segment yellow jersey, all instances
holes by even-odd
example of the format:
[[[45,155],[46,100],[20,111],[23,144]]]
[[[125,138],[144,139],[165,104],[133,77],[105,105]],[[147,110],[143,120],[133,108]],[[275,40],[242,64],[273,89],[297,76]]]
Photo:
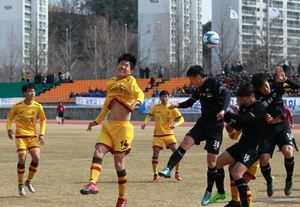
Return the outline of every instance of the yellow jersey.
[[[134,101],[140,101],[141,105],[144,101],[144,93],[139,87],[137,83],[135,78],[131,76],[127,76],[129,77],[119,80],[117,80],[117,77],[110,78],[107,83],[106,87],[107,95],[105,102],[101,111],[97,118],[94,121],[98,124],[102,122],[102,121],[106,116],[109,112],[110,104],[111,104],[113,100],[117,100],[119,102],[127,109],[128,109],[131,113],[134,109],[135,108],[129,105]]]
[[[173,135],[174,133],[173,129],[169,127],[174,124],[173,123],[174,118],[178,119],[177,123],[173,125],[178,126],[184,123],[184,119],[181,114],[179,110],[177,108],[171,109],[167,108],[172,104],[156,104],[152,109],[145,119],[144,123],[147,124],[154,115],[155,117],[155,121],[154,136],[162,136]]]
[[[31,105],[26,105],[24,101],[24,100],[13,105],[13,106],[9,112],[6,121],[6,127],[7,131],[12,130],[12,121],[14,118],[16,125],[16,131],[15,136],[18,137],[28,137],[37,136],[36,122],[39,117],[40,121],[40,135],[45,135],[46,123],[46,118],[42,105],[35,101],[32,102]]]

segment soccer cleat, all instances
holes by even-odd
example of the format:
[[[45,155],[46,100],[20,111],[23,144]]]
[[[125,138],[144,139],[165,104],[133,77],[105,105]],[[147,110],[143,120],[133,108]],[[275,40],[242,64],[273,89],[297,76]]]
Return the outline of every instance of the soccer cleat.
[[[222,199],[223,200],[227,198],[227,194],[226,193],[222,194],[219,194],[218,192],[211,198],[210,198],[209,202],[212,203],[214,203],[218,200]]]
[[[84,186],[86,188],[81,189],[80,192],[82,195],[93,194],[97,194],[99,190],[96,184],[94,183],[90,183]]]
[[[299,151],[299,148],[296,146],[295,145],[295,150],[298,151]]]
[[[241,203],[238,201],[231,200],[225,207],[241,207]]]
[[[127,199],[125,198],[123,199],[118,199],[116,206],[117,207],[124,207],[127,203]]]
[[[154,183],[158,182],[159,178],[159,176],[158,175],[154,175],[154,177],[152,181],[150,182]]]
[[[179,181],[183,180],[182,179],[179,173],[175,173],[175,179]]]
[[[19,195],[24,196],[25,196],[25,192],[24,187],[23,185],[19,185],[18,188]]]
[[[159,176],[167,178],[170,178],[171,176],[171,172],[167,166],[166,168],[159,172],[158,171]]]
[[[270,185],[268,182],[267,185],[267,193],[268,197],[271,197],[273,195],[274,191],[273,185],[275,180],[275,177],[273,176],[271,176],[272,181],[271,181]]]
[[[26,181],[25,180],[24,184],[28,189],[30,192],[35,193],[35,189],[33,187],[30,182]]]
[[[204,206],[208,205],[210,201],[211,193],[212,192],[206,191],[205,192],[205,193],[202,199],[201,204]]]
[[[288,181],[287,183],[286,181],[285,190],[284,191],[286,196],[289,196],[292,192],[292,186],[293,182],[292,181]]]

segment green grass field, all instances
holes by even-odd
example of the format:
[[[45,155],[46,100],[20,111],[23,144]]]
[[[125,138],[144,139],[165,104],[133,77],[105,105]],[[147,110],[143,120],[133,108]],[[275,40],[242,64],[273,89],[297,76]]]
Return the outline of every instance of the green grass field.
[[[9,140],[5,131],[5,124],[0,124],[3,130],[3,136],[1,141],[0,160],[0,205],[5,207],[10,206],[43,206],[55,207],[61,206],[65,207],[90,206],[115,207],[118,195],[117,178],[111,154],[107,154],[103,162],[103,169],[98,181],[99,193],[95,195],[82,195],[78,192],[89,181],[89,170],[95,143],[100,131],[100,127],[95,127],[91,133],[86,131],[87,125],[64,125],[48,124],[46,132],[46,143],[41,149],[41,159],[39,168],[33,181],[36,193],[31,193],[26,189],[26,197],[18,196],[17,187],[17,175],[16,170],[17,162],[14,141]],[[153,127],[148,127],[143,131],[138,125],[135,129],[135,137],[131,152],[126,159],[126,169],[128,176],[127,194],[128,202],[127,207],[192,207],[201,206],[200,202],[206,187],[206,152],[203,148],[204,144],[192,147],[186,154],[182,161],[181,170],[182,181],[178,181],[173,177],[169,179],[162,178],[156,183],[150,183],[153,176],[151,163],[152,151],[152,137]],[[291,196],[285,196],[284,192],[285,170],[281,153],[276,151],[271,161],[272,173],[275,178],[275,191],[272,198],[267,197],[265,182],[259,170],[257,180],[249,182],[253,196],[254,206],[269,207],[300,206],[299,185],[299,152],[295,152],[296,161],[294,175],[294,189]],[[225,185],[228,198],[215,204],[208,205],[209,207],[224,206],[230,200],[229,181],[226,166],[226,176]],[[160,170],[164,168],[171,154],[170,150],[163,149],[160,154],[159,165]],[[190,127],[178,127],[175,132],[179,144]],[[225,135],[221,151],[235,143]],[[293,130],[294,135],[300,147],[300,130]],[[27,176],[29,163],[31,159],[29,154],[26,165],[25,179]]]

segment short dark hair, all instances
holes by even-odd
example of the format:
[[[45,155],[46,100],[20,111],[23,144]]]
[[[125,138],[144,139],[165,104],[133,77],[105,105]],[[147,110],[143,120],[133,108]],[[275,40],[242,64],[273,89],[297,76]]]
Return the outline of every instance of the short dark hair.
[[[163,95],[168,95],[169,97],[169,92],[165,90],[164,90],[160,92],[159,97],[161,97]]]
[[[36,88],[34,84],[30,83],[23,85],[22,88],[22,92],[26,92],[28,88],[29,89],[35,89],[36,91]]]
[[[263,74],[262,73],[258,73],[258,74],[253,75],[251,82],[254,88],[257,89],[261,88],[266,82],[267,81],[267,77]]]
[[[135,67],[137,62],[136,57],[130,53],[124,53],[126,54],[122,54],[118,59],[118,64],[123,60],[129,61],[130,62],[131,70],[134,70]]]
[[[206,76],[204,72],[204,68],[203,70],[202,66],[198,65],[193,65],[195,66],[192,66],[188,69],[187,74],[188,77],[193,76],[191,77],[196,77],[198,75],[202,76],[200,77],[204,77]]]
[[[251,84],[250,82],[246,82],[242,84],[241,85],[238,90],[236,94],[237,97],[250,97],[252,93],[253,94],[254,93],[254,89]]]

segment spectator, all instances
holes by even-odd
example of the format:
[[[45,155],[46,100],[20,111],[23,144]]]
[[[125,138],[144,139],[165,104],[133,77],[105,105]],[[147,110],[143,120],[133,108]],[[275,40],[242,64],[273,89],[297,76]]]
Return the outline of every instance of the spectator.
[[[294,74],[294,68],[291,62],[289,62],[289,64],[287,68],[286,75],[288,77],[292,77]]]
[[[27,74],[27,80],[25,81],[30,82],[31,78],[31,75],[28,71]]]
[[[150,71],[149,67],[146,67],[144,72],[145,74],[145,78],[148,79],[150,74]]]
[[[140,78],[142,79],[146,78],[144,77],[145,73],[144,75],[145,72],[145,69],[142,67],[140,67],[139,72]]]
[[[288,67],[287,66],[285,63],[285,61],[282,66],[283,71],[286,73]]]
[[[149,83],[151,88],[153,88],[155,84],[155,78],[152,76]]]
[[[64,72],[61,71],[59,78],[60,78],[60,83],[64,83],[65,81],[65,76]]]
[[[236,71],[236,69],[234,65],[232,63],[231,68],[231,72],[233,75]]]
[[[65,75],[65,80],[67,80],[67,83],[70,79],[71,81],[71,77],[69,72],[68,71],[67,69]]]
[[[225,76],[228,76],[226,77],[230,76],[230,67],[229,69],[228,64],[225,64],[225,66],[223,70],[224,70]]]
[[[244,68],[240,61],[237,63],[236,70],[236,72],[242,72]]]
[[[27,74],[23,71],[21,75],[21,82],[25,82],[26,75]]]
[[[158,72],[158,78],[162,78],[163,80],[164,68],[163,69],[161,65],[160,67],[157,72]]]
[[[298,76],[300,73],[300,63],[298,65],[297,72]]]

